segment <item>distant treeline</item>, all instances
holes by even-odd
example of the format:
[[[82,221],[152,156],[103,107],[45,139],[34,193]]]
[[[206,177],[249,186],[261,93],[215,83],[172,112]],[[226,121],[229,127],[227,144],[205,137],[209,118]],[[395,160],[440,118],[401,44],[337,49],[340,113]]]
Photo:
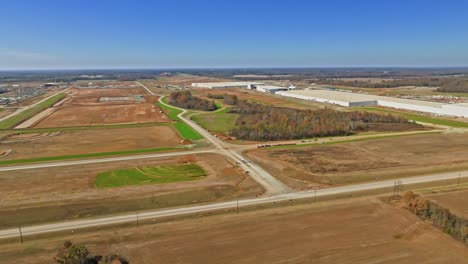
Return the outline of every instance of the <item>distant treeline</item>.
[[[172,105],[183,108],[188,109],[194,110],[211,111],[216,110],[217,107],[213,101],[208,100],[193,96],[192,95],[190,91],[179,91],[171,93],[171,94],[169,98],[169,103]]]
[[[348,86],[350,87],[373,88],[392,88],[406,86],[416,86],[435,87],[439,87],[436,91],[445,92],[458,92],[463,93],[468,92],[468,78],[460,77],[443,77],[439,78],[410,78],[390,80],[383,80],[380,82],[375,82],[356,80],[353,81],[337,79],[318,79],[315,81],[317,84],[324,85]]]
[[[386,124],[387,129],[389,124],[394,124],[401,128],[401,124],[410,124],[408,120],[398,116],[377,114],[366,112],[343,112],[330,109],[323,109],[314,111],[277,107],[250,102],[243,100],[238,100],[237,104],[229,112],[240,114],[239,118],[236,121],[235,128],[230,131],[230,135],[240,139],[260,141],[275,140],[285,140],[317,137],[334,136],[344,136],[353,134],[354,132],[370,130],[372,124]]]
[[[316,83],[322,85],[328,85],[345,86],[367,88],[392,88],[404,86],[418,86],[437,87],[441,85],[441,78],[409,78],[405,79],[383,80],[380,82],[375,82],[356,80],[353,81],[336,79],[320,79],[316,80]]]
[[[442,92],[461,93],[468,93],[468,78],[459,78],[455,79],[451,79],[445,83],[439,88],[438,87],[438,91]]]

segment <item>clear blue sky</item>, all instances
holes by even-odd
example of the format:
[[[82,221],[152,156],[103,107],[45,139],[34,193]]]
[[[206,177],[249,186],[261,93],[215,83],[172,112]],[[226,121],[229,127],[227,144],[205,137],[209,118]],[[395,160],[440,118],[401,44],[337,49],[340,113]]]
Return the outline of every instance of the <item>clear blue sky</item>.
[[[0,69],[111,68],[277,67],[392,66],[468,66],[468,0],[439,0],[322,0],[201,0],[128,1],[115,0],[0,0]]]

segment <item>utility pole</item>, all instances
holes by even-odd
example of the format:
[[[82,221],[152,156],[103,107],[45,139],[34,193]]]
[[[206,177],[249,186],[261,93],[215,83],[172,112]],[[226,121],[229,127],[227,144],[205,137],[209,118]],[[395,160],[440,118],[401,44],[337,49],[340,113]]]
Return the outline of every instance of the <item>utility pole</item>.
[[[24,240],[23,241],[23,236],[21,226],[22,225],[18,225],[18,226],[20,237],[21,244],[23,244]]]
[[[136,216],[137,226],[139,226],[139,213],[137,210]]]
[[[458,180],[457,184],[460,185],[461,176],[461,172],[459,172],[458,175]]]
[[[237,199],[236,213],[237,214],[239,214],[239,200]]]
[[[396,195],[398,195],[400,190],[402,186],[402,181],[398,180],[397,181],[396,179],[395,184]]]
[[[314,202],[317,202],[317,187],[314,187]]]

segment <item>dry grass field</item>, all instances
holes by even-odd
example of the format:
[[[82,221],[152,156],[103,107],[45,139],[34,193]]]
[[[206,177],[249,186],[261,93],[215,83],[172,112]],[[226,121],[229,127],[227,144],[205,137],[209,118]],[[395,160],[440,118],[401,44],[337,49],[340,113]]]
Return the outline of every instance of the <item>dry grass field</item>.
[[[77,218],[141,210],[232,199],[236,197],[252,197],[262,193],[263,189],[241,171],[237,169],[221,155],[213,154],[194,155],[177,157],[79,165],[7,172],[0,172],[0,228],[17,225]],[[165,184],[152,184],[103,189],[95,187],[97,173],[121,169],[162,165],[183,164],[188,162],[194,163],[203,168],[207,176],[198,180]]]
[[[95,232],[72,234],[35,241],[28,241],[23,245],[12,243],[0,246],[0,256],[8,263],[48,263],[65,239],[69,239],[76,243],[86,243],[92,252],[98,254],[118,253],[128,258],[131,263],[146,264],[165,263],[278,263],[353,264],[357,263],[376,264],[402,264],[425,263],[439,264],[468,263],[468,251],[465,246],[403,209],[398,209],[373,199],[362,199],[269,209],[259,211],[235,213],[184,220],[174,220],[170,222],[121,228],[112,228]]]
[[[12,150],[9,155],[1,158],[1,160],[8,160],[55,156],[95,153],[154,148],[180,146],[181,139],[175,130],[172,126],[151,126],[149,127],[121,128],[103,129],[77,131],[51,132],[24,134],[10,134],[0,139],[0,151]]]
[[[157,97],[148,95],[142,88],[132,88],[126,89],[122,88],[116,89],[72,89],[68,100],[56,108],[54,112],[35,125],[36,128],[62,127],[118,124],[144,123],[159,122],[166,122],[170,121],[167,116],[161,113],[159,108],[153,104],[157,101]],[[145,102],[124,101],[112,102],[99,102],[100,97],[123,97],[131,95],[144,95]]]
[[[403,177],[447,171],[454,171],[468,168],[468,134],[457,134],[435,134],[406,136],[345,143],[294,148],[252,150],[247,152],[247,155],[257,162],[282,181],[295,188],[309,188],[319,185],[337,185],[399,177]]]
[[[449,192],[441,192],[443,193],[425,195],[423,196],[435,202],[445,208],[449,209],[453,213],[463,217],[468,218],[468,190],[464,190]]]

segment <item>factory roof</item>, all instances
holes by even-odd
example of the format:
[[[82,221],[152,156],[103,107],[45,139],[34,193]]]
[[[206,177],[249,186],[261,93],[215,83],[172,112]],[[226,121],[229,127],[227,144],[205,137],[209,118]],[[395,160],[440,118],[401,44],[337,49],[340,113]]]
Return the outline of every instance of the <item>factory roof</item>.
[[[260,85],[263,83],[255,82],[214,82],[212,83],[195,83],[191,84],[194,86],[215,87],[225,87],[234,86],[232,87],[241,86],[247,86],[251,84],[256,85]]]
[[[397,103],[418,105],[437,108],[441,108],[443,104],[441,103],[417,100],[398,98],[382,96],[371,95],[365,94],[361,94],[349,92],[345,92],[326,90],[296,90],[286,92],[292,94],[322,98],[339,101],[351,102],[373,101],[377,100]]]

